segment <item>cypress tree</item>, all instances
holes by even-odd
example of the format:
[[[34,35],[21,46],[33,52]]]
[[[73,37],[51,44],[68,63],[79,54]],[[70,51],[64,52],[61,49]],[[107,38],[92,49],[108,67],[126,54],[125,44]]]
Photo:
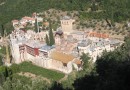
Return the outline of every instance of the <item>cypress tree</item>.
[[[46,44],[49,45],[50,45],[48,35],[46,33]]]
[[[49,34],[50,46],[54,45],[55,43],[55,42],[52,30],[51,21],[49,25],[50,31],[49,29]]]
[[[35,31],[37,34],[38,30],[37,23],[37,19],[35,19]]]
[[[2,56],[0,56],[0,66],[3,65]]]
[[[8,70],[6,66],[5,69],[5,76],[6,78],[10,75],[8,75]]]
[[[4,35],[4,25],[1,25],[1,27],[0,31],[2,38]]]

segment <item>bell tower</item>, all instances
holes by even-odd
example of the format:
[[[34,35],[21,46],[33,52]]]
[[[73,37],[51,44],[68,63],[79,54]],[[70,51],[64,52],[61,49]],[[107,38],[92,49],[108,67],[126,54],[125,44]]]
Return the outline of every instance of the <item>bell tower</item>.
[[[63,32],[67,33],[71,33],[73,30],[73,22],[76,21],[72,19],[68,16],[64,16],[60,21],[61,21],[61,27]]]

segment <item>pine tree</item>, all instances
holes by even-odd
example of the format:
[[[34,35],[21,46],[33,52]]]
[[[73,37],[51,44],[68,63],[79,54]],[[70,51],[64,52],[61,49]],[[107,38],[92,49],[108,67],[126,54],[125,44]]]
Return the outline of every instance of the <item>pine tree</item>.
[[[46,35],[46,44],[49,45],[50,45],[49,39],[47,33]]]
[[[52,30],[51,21],[49,25],[50,31],[49,29],[49,34],[50,46],[54,45],[55,43],[55,42]]]

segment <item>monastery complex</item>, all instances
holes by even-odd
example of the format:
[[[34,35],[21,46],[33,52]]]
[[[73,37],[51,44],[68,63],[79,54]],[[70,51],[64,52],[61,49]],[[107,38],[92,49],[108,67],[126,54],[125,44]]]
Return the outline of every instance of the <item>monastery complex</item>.
[[[71,72],[73,70],[73,66],[78,72],[78,70],[82,70],[83,61],[80,58],[83,52],[84,53],[88,54],[92,61],[95,62],[98,56],[100,57],[101,56],[103,51],[105,50],[107,51],[111,51],[113,50],[122,44],[123,42],[119,40],[110,38],[108,34],[95,32],[93,30],[89,30],[81,31],[73,30],[73,22],[75,22],[76,21],[67,16],[66,16],[61,19],[61,27],[57,28],[57,30],[55,31],[53,31],[53,33],[55,40],[55,45],[49,46],[47,45],[45,39],[47,33],[48,36],[48,31],[44,31],[38,32],[37,33],[32,30],[24,30],[17,28],[10,34],[10,42],[11,52],[14,60],[15,61],[13,62],[18,64],[24,61],[30,61],[34,64],[44,68],[50,69],[54,69],[65,73],[67,74]],[[35,17],[23,17],[20,21],[16,20],[13,20],[12,22],[14,27],[17,24],[26,25],[27,22],[31,22],[29,23],[33,24],[35,23]],[[39,17],[39,22],[43,20]]]

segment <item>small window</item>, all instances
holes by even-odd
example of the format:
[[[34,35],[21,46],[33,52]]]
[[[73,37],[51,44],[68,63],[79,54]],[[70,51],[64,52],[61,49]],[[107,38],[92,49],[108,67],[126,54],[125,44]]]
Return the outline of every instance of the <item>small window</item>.
[[[67,67],[67,63],[63,63],[64,66]]]

